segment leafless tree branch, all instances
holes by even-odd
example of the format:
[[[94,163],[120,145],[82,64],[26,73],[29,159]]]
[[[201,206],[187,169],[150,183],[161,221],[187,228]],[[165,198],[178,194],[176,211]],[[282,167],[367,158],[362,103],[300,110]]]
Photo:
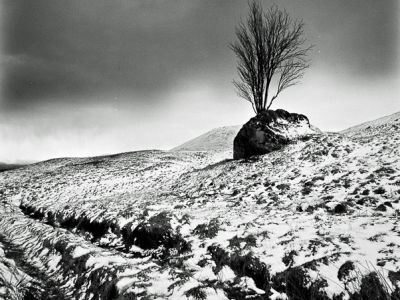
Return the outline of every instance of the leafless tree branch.
[[[230,45],[237,58],[237,67],[239,79],[234,81],[234,85],[236,88],[239,96],[252,104],[253,110],[257,113],[269,109],[273,102],[283,90],[298,83],[303,76],[305,70],[309,67],[308,54],[312,47],[305,47],[306,41],[304,37],[304,22],[301,20],[293,20],[285,10],[279,10],[275,5],[264,12],[262,6],[257,0],[253,0],[249,5],[249,14],[245,22],[240,22],[236,29],[236,41]],[[274,95],[269,99],[270,86],[274,79],[278,82],[277,89]]]

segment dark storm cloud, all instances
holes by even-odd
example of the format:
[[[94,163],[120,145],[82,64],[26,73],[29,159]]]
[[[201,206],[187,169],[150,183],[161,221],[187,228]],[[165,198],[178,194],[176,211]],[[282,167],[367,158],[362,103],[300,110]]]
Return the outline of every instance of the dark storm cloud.
[[[398,55],[399,21],[399,5],[398,1],[375,1],[371,0],[357,1],[338,0],[334,1],[319,1],[312,0],[301,2],[308,5],[299,6],[298,12],[305,16],[305,20],[311,28],[314,36],[317,49],[321,49],[323,59],[333,64],[339,63],[355,72],[357,76],[375,76],[388,75],[397,70]]]
[[[163,93],[181,81],[199,78],[210,78],[229,83],[234,75],[234,60],[227,46],[233,38],[234,27],[240,15],[246,15],[246,1],[196,1],[176,0],[169,1],[155,0],[145,1],[67,0],[63,1],[45,0],[10,0],[4,2],[4,24],[5,28],[3,58],[5,77],[2,84],[4,105],[16,107],[28,107],[40,101],[61,101],[99,95],[103,93],[121,93],[143,95],[140,99],[149,101],[151,93]],[[302,17],[309,26],[308,35],[319,51],[315,56],[326,64],[337,65],[363,76],[383,75],[392,72],[396,58],[397,16],[397,5],[395,0],[382,1],[368,0],[346,1],[316,0],[290,1],[276,1],[280,7],[284,7],[297,17]]]
[[[231,6],[228,2],[215,5],[213,1],[204,6],[201,2],[175,1],[64,1],[40,1],[11,1],[7,3],[7,13],[5,53],[13,58],[7,65],[6,81],[4,85],[6,98],[17,102],[30,101],[34,99],[77,96],[83,94],[94,94],[104,91],[125,90],[129,92],[144,93],[164,90],[173,82],[188,76],[206,74],[208,69],[217,70],[226,60],[223,56],[228,42],[225,35],[228,28],[225,24],[227,20],[221,17],[225,12],[232,16]]]

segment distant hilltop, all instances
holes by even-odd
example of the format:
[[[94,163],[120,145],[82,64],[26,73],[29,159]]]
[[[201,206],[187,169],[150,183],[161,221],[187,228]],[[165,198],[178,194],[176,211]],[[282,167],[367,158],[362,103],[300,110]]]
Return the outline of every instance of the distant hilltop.
[[[219,151],[232,150],[233,141],[235,137],[241,128],[240,124],[236,126],[226,126],[213,129],[195,138],[188,141],[183,144],[171,149],[171,151]]]

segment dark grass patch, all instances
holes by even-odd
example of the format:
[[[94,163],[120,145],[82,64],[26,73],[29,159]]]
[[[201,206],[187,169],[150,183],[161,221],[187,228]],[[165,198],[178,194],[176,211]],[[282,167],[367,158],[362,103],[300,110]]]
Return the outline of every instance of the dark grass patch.
[[[366,197],[363,197],[359,199],[358,199],[356,203],[359,205],[373,205],[377,203],[378,201],[378,199],[374,197],[368,196],[364,196]]]
[[[269,289],[269,284],[270,276],[268,268],[266,264],[262,262],[250,252],[244,255],[242,255],[238,252],[229,253],[216,245],[212,245],[208,247],[208,251],[210,254],[216,265],[215,273],[219,272],[223,266],[227,265],[234,271],[236,275],[240,277],[247,276],[253,279],[256,286],[261,289],[268,293]]]
[[[323,289],[327,286],[327,282],[323,279],[319,279],[315,281],[311,282],[310,278],[306,271],[301,267],[297,267],[293,268],[290,268],[273,276],[271,280],[272,284],[272,288],[281,293],[286,293],[286,294],[290,300],[306,300],[310,299],[317,300],[328,300],[329,298],[326,293]]]
[[[98,240],[109,232],[113,232],[118,233],[118,229],[116,225],[110,220],[103,220],[99,221],[95,220],[91,220],[84,214],[77,216],[71,215],[73,216],[68,216],[64,217],[61,213],[57,213],[51,220],[55,219],[54,223],[59,224],[60,227],[65,228],[70,230],[75,229],[79,232],[84,232],[89,233],[92,237],[92,242],[98,241]]]
[[[351,186],[351,180],[346,178],[346,179],[343,180],[343,187],[348,188],[352,187]]]
[[[388,175],[396,173],[396,172],[393,168],[389,167],[382,167],[374,171],[376,173],[381,176],[386,176],[384,175],[388,176]]]
[[[377,234],[376,234],[372,236],[369,238],[367,239],[370,241],[375,242],[379,241],[382,237],[386,235],[386,233],[379,233]]]
[[[194,287],[188,290],[184,293],[187,298],[193,297],[192,298],[195,300],[205,300],[207,299],[207,295],[203,286],[196,286],[198,287]]]
[[[388,207],[393,208],[392,203],[388,201],[385,201],[383,204]]]
[[[79,216],[72,215],[64,216],[61,212],[55,213],[50,211],[45,213],[42,209],[37,209],[33,206],[25,205],[21,203],[20,208],[23,213],[34,219],[40,220],[54,227],[61,227],[66,229],[71,230],[75,229],[80,232],[85,232],[90,234],[92,238],[92,243],[98,240],[110,231],[118,234],[119,230],[115,224],[110,220],[103,220],[99,221],[95,220],[90,220],[90,218],[83,214]]]
[[[284,191],[286,191],[290,189],[290,184],[279,184],[275,187],[278,189]]]
[[[45,214],[42,209],[37,209],[33,206],[27,205],[25,205],[21,203],[19,207],[23,212],[26,215],[34,219],[42,220],[45,216]]]
[[[263,294],[259,294],[254,291],[240,287],[240,280],[241,279],[237,278],[229,285],[225,284],[226,285],[221,286],[229,300],[230,299],[238,299],[243,300],[247,299],[256,300],[265,300],[269,299],[268,294],[268,293]]]
[[[193,231],[193,233],[197,235],[202,239],[209,238],[213,238],[216,236],[217,236],[220,226],[220,224],[217,218],[212,218],[209,223],[200,224],[196,226],[196,227]]]
[[[319,249],[328,245],[328,240],[327,240],[324,238],[318,238],[314,239],[310,239],[309,242],[308,247],[307,247],[311,252],[312,255],[315,255],[319,250]],[[292,257],[295,255],[297,255],[297,253],[293,253]],[[288,253],[295,252],[297,252],[293,250]]]
[[[338,214],[343,214],[347,212],[347,207],[344,203],[340,203],[336,205],[335,206],[333,210],[333,213]]]
[[[298,252],[294,250],[290,250],[292,251],[285,253],[282,259],[282,262],[288,267],[292,267],[294,264],[294,257],[298,255]]]
[[[365,196],[368,196],[370,192],[368,189],[366,189],[362,191],[364,192],[360,193]]]
[[[230,239],[229,242],[229,247],[233,249],[239,250],[243,248],[244,249],[251,247],[255,247],[257,244],[257,240],[255,236],[251,234],[244,237],[238,237],[236,236]],[[244,243],[244,245],[242,248],[241,244]]]
[[[387,211],[387,207],[383,204],[381,204],[377,206],[376,209],[378,211],[383,212]]]
[[[355,268],[354,263],[350,261],[347,261],[339,268],[337,276],[340,281],[345,282],[348,278],[351,271],[355,270]]]
[[[174,249],[179,253],[190,251],[191,248],[189,243],[178,233],[173,231],[170,222],[171,218],[167,212],[162,212],[142,222],[133,229],[132,228],[132,223],[126,224],[121,230],[124,243],[127,249],[134,245],[146,250],[155,249],[162,247],[167,250]]]
[[[388,277],[391,283],[396,287],[391,296],[393,298],[390,300],[400,300],[400,288],[398,285],[400,281],[400,271],[395,272],[393,271],[389,271],[388,273]]]
[[[305,182],[301,191],[302,195],[305,195],[303,196],[310,194],[312,191],[312,187],[314,186],[314,182],[312,181],[307,181],[309,182]]]
[[[350,261],[346,261],[339,269],[337,276],[340,281],[344,283],[344,290],[347,291],[350,300],[367,300],[371,299],[382,300],[400,300],[400,291],[396,284],[400,279],[400,275],[395,272],[389,271],[388,277],[394,288],[390,287],[388,283],[381,273],[373,272],[363,275],[356,267],[354,263]],[[344,293],[342,293],[333,299],[343,299]]]
[[[326,178],[322,175],[317,175],[319,176],[316,176],[311,179],[313,182],[320,181],[324,181],[325,179]]]
[[[395,285],[399,282],[400,282],[400,271],[395,272],[393,271],[389,271],[388,273],[388,277],[392,284]]]
[[[90,283],[85,291],[87,295],[93,294],[92,299],[96,300],[111,299],[117,299],[119,295],[118,296],[118,291],[116,285],[118,281],[116,276],[117,270],[112,271],[102,268],[93,271],[79,283],[79,285]],[[78,282],[74,285],[77,286]]]
[[[375,194],[381,195],[386,193],[386,191],[383,187],[379,187],[373,191]]]
[[[376,272],[372,272],[362,277],[360,287],[360,291],[350,295],[350,300],[366,300],[370,299],[379,300],[390,300],[396,298],[391,298],[390,292],[381,282]]]
[[[340,242],[344,243],[348,245],[349,245],[354,241],[350,238],[352,237],[348,235],[341,235],[343,234],[339,235],[339,238]]]

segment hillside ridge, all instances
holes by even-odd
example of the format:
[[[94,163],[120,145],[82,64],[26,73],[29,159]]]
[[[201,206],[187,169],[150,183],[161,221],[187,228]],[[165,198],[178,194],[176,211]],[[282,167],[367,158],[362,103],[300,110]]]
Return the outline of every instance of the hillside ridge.
[[[0,298],[7,292],[7,299],[22,299],[28,292],[44,300],[49,294],[59,299],[126,299],[138,298],[185,299],[199,295],[204,299],[294,299],[298,292],[308,300],[312,295],[321,299],[364,299],[373,292],[395,299],[400,295],[400,228],[398,222],[400,211],[400,130],[396,119],[387,121],[353,132],[357,134],[325,133],[298,140],[277,151],[264,155],[236,161],[230,160],[226,151],[143,151],[82,159],[52,160],[0,173],[0,287]]]

